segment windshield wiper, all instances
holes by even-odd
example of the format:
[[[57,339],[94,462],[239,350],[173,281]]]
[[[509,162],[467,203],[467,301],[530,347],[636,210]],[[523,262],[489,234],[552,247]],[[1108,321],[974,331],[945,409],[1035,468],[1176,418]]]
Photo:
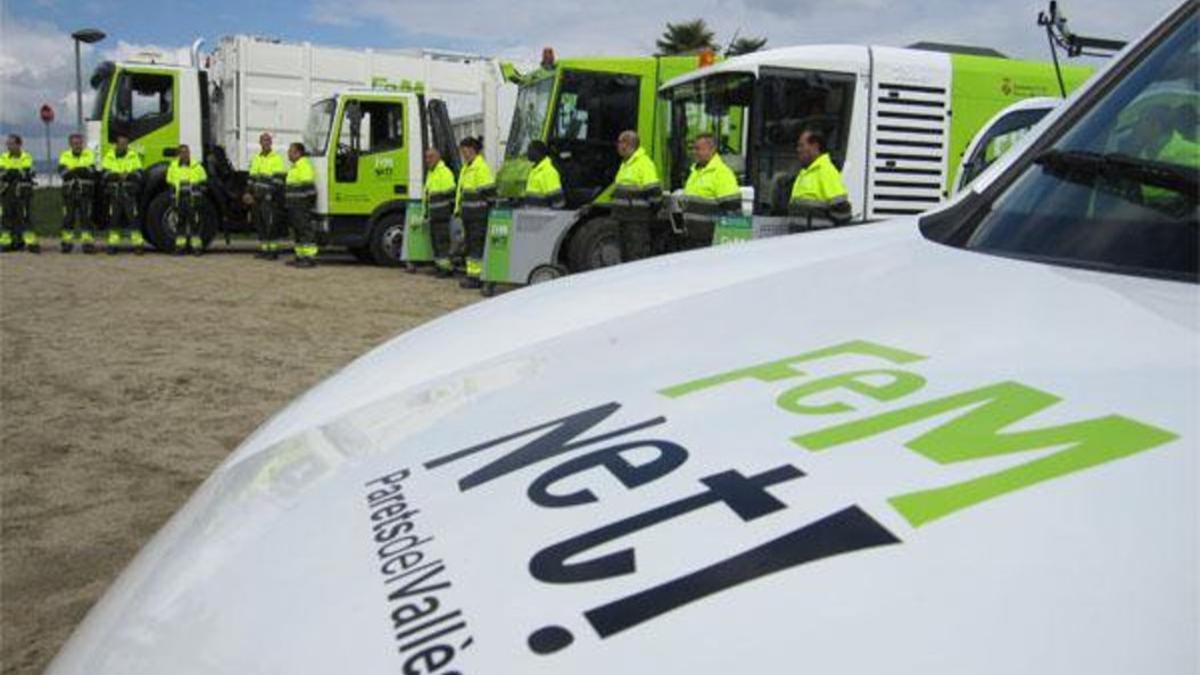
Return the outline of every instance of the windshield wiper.
[[[1090,183],[1100,177],[1113,181],[1128,181],[1169,190],[1189,198],[1193,203],[1200,199],[1200,169],[1152,160],[1142,159],[1120,153],[1100,153],[1085,151],[1050,150],[1038,156],[1033,162],[1066,179]]]

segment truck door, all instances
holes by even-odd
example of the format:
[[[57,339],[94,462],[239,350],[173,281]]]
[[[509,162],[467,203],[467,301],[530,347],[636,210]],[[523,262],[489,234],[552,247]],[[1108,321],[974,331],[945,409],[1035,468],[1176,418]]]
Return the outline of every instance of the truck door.
[[[550,131],[548,145],[557,158],[568,208],[577,208],[590,202],[614,180],[621,161],[615,147],[617,135],[625,129],[637,129],[640,78],[632,75],[567,69],[562,75]]]
[[[750,171],[755,189],[755,213],[786,214],[794,179],[800,168],[795,146],[801,132],[808,129],[824,132],[832,162],[841,169],[845,166],[855,87],[855,76],[847,73],[763,67],[760,73],[755,93]],[[862,204],[854,204],[855,213],[861,213]]]
[[[146,166],[168,161],[175,156],[180,139],[179,111],[177,104],[179,97],[179,72],[165,69],[126,67],[118,74],[106,115],[107,127],[103,140],[104,150],[115,143],[118,134],[127,134],[130,139],[130,146],[141,155]],[[199,157],[201,148],[193,148],[193,152]]]
[[[457,149],[457,143],[446,104],[441,99],[431,99],[428,104],[426,110],[431,147],[437,149],[446,165],[457,177],[460,169],[460,159]]]
[[[407,197],[409,181],[408,144],[405,123],[410,97],[382,98],[346,98],[335,134],[337,141],[333,162],[329,205],[331,215],[352,216],[368,216],[381,203]]]

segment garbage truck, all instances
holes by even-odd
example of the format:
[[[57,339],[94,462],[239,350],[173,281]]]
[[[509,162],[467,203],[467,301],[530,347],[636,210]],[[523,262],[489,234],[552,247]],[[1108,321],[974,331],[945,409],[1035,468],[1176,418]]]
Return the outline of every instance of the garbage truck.
[[[147,239],[161,251],[173,248],[174,216],[165,182],[165,170],[181,143],[189,144],[208,170],[209,184],[201,209],[205,246],[218,234],[249,229],[247,214],[239,198],[246,181],[246,169],[262,132],[274,134],[278,151],[303,138],[314,100],[325,100],[351,87],[370,87],[395,94],[402,90],[421,93],[482,115],[485,141],[496,152],[502,135],[498,95],[502,83],[497,62],[489,58],[425,50],[355,50],[242,36],[223,38],[214,52],[202,56],[200,40],[193,45],[188,65],[165,63],[160,55],[146,54],[124,62],[102,62],[90,77],[96,100],[87,125],[88,142],[101,154],[112,146],[119,132],[128,135],[148,170],[139,210]],[[354,233],[345,228],[346,221],[327,221],[339,225],[333,232],[324,232],[329,243],[350,247],[359,257],[372,257],[378,262],[393,262],[371,254],[371,223],[362,220]]]
[[[855,45],[804,45],[756,52],[695,68],[663,84],[651,149],[666,191],[681,191],[691,166],[690,145],[698,133],[713,133],[722,156],[741,183],[743,219],[734,224],[742,229],[721,235],[729,239],[785,233],[792,229],[786,214],[791,185],[800,166],[795,149],[798,134],[807,127],[824,131],[834,163],[841,168],[857,222],[920,213],[942,203],[950,194],[966,145],[995,113],[1015,101],[1057,93],[1059,83],[1052,64],[1011,59],[991,49],[920,42],[908,48]],[[565,212],[519,209],[497,213],[498,224],[488,239],[489,253],[495,261],[484,281],[525,284],[620,262],[617,223],[609,209],[576,202]],[[653,231],[656,254],[687,247],[686,228],[672,199],[667,199]],[[1066,90],[1074,89],[1091,75],[1090,67],[1062,67]],[[564,186],[570,186],[571,175],[564,173]]]

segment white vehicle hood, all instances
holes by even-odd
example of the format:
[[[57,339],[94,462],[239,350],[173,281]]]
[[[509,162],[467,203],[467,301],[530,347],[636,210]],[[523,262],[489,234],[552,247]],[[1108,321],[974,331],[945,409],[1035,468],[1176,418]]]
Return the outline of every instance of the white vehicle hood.
[[[128,568],[86,619],[48,672],[56,674],[220,673],[1065,673],[1186,672],[1197,663],[1197,433],[1200,296],[1195,285],[1070,269],[962,251],[924,240],[911,219],[653,259],[511,293],[428,324],[371,352],[273,418],[224,463]]]

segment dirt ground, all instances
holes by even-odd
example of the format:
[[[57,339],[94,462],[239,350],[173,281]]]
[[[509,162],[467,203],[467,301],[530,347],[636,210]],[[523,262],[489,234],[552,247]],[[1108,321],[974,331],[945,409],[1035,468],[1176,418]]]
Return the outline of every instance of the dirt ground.
[[[253,259],[248,248],[193,258],[42,254],[11,253],[0,256],[0,659],[4,675],[40,673],[97,598],[140,548],[230,451],[273,412],[374,345],[440,315],[481,299],[477,292],[461,290],[453,282],[356,264],[347,255],[309,271]]]

